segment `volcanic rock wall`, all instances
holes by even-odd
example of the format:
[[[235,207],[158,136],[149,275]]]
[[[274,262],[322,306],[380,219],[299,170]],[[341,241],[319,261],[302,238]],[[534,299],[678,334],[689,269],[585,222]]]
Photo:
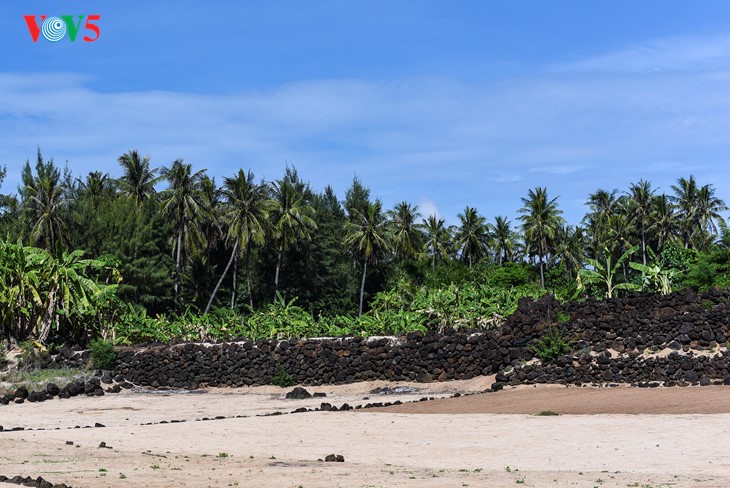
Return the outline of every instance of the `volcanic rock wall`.
[[[639,295],[626,298],[560,304],[552,297],[521,300],[516,311],[499,330],[480,332],[413,333],[399,337],[369,338],[354,337],[281,341],[249,341],[212,344],[191,343],[120,349],[118,371],[131,383],[156,387],[195,388],[201,386],[238,386],[268,384],[277,375],[289,376],[295,383],[316,385],[380,379],[384,380],[425,382],[468,378],[498,373],[496,385],[526,383],[579,383],[614,382],[675,385],[721,383],[730,376],[730,358],[726,346],[730,331],[730,300],[726,291],[714,290],[701,295],[688,290],[668,295]],[[556,326],[574,342],[574,354],[560,358],[554,364],[544,365],[532,361],[534,354],[529,345],[543,334],[544,328]],[[654,357],[650,354],[667,348],[674,350],[672,354]]]

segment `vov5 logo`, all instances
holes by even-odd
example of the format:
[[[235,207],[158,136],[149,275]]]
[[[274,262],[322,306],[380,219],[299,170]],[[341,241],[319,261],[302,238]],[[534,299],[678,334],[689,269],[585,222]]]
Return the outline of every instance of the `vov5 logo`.
[[[75,42],[83,24],[83,30],[85,34],[82,39],[86,42],[95,42],[100,36],[100,27],[95,23],[101,19],[101,15],[96,14],[92,14],[87,16],[81,15],[63,15],[54,17],[29,15],[22,16],[26,23],[33,42],[37,42],[41,34],[47,41],[56,42],[67,36],[71,42]]]

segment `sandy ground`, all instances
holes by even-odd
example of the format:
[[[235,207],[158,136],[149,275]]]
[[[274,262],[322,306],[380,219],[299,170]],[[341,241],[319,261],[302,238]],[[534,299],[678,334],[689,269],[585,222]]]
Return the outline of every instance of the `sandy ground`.
[[[40,476],[77,487],[134,486],[165,487],[171,486],[374,487],[496,487],[509,486],[644,487],[730,487],[730,387],[650,389],[610,388],[520,387],[499,392],[378,409],[343,412],[317,412],[261,417],[260,413],[288,412],[302,406],[314,408],[324,401],[337,405],[450,396],[454,393],[479,392],[489,387],[489,377],[469,381],[423,384],[360,383],[346,386],[307,387],[310,392],[326,392],[327,398],[284,400],[285,390],[275,387],[204,390],[198,393],[125,391],[121,394],[0,407],[0,425],[35,429],[0,433],[0,474]],[[420,391],[397,395],[376,395],[370,390],[385,386],[413,386]],[[317,461],[331,453],[344,455],[345,463],[326,463]],[[562,413],[558,416],[536,416],[545,409]],[[99,422],[104,428],[82,428]],[[102,441],[112,448],[99,448]]]

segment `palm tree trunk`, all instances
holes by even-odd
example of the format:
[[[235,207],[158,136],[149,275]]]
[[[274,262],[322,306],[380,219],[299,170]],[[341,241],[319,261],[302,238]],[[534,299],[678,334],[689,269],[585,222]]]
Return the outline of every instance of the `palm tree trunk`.
[[[176,274],[174,282],[174,301],[177,302],[180,284],[181,264],[181,256],[182,236],[182,232],[180,232],[177,239],[176,260]]]
[[[641,229],[642,249],[643,265],[646,265],[646,248],[645,231],[643,221],[642,222]]]
[[[236,292],[237,280],[237,264],[238,260],[236,255],[236,258],[234,258],[233,267],[232,285],[231,302],[230,309],[233,310],[235,305]]]
[[[55,318],[56,312],[55,313],[56,305],[56,297],[57,291],[54,287],[49,294],[49,303],[48,308],[41,322],[42,326],[40,331],[38,337],[39,342],[43,343],[47,338],[50,332],[51,327]]]
[[[275,292],[274,299],[276,299],[276,293],[278,292],[279,282],[279,276],[281,265],[283,250],[283,244],[281,244],[279,250],[277,259],[277,263],[275,275]]]
[[[544,277],[543,261],[543,257],[542,252],[539,256],[540,273],[541,287],[543,289],[545,288]]]
[[[367,257],[364,261],[363,275],[362,276],[360,291],[359,310],[359,316],[361,316],[363,312],[364,289],[365,285],[366,276],[368,260],[367,261]]]
[[[247,290],[249,298],[249,303],[252,310],[254,305],[253,301],[251,282],[250,259],[250,247],[247,247],[246,252],[246,264],[247,286]]]
[[[218,291],[222,282],[231,266],[234,260],[238,250],[239,240],[237,239],[234,245],[233,251],[225,269],[224,270],[213,291],[204,311],[204,314],[207,314]]]

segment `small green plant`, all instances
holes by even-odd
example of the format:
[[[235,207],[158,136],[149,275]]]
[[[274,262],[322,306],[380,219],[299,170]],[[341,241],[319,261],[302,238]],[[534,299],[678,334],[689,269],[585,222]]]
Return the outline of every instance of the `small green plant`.
[[[119,479],[125,479],[127,478],[125,474],[123,473],[119,473]]]
[[[31,340],[27,340],[20,343],[19,346],[21,350],[21,353],[18,358],[18,365],[20,370],[29,371],[40,369],[47,360],[49,355],[45,346],[37,341]]]
[[[160,469],[160,465],[158,464],[154,464],[149,467],[154,470]]]
[[[558,311],[555,318],[556,322],[560,324],[568,322],[572,319],[569,313],[562,311]]]
[[[572,349],[569,339],[556,327],[551,326],[545,329],[541,337],[534,340],[530,347],[533,352],[543,361],[548,362],[552,362],[561,356],[570,353]]]
[[[97,339],[89,343],[90,359],[90,366],[95,369],[110,370],[116,368],[117,354],[113,344],[101,339]]]
[[[706,299],[701,302],[701,305],[704,310],[708,310],[712,309],[715,305],[711,300]]]
[[[544,411],[543,411],[537,414],[537,416],[559,416],[560,414],[556,412],[548,410]]]
[[[275,385],[279,386],[283,388],[289,387],[295,384],[294,379],[281,365],[277,366],[276,375],[272,376],[270,382]]]
[[[219,452],[218,454],[218,458],[227,458],[229,456],[227,452]]]

